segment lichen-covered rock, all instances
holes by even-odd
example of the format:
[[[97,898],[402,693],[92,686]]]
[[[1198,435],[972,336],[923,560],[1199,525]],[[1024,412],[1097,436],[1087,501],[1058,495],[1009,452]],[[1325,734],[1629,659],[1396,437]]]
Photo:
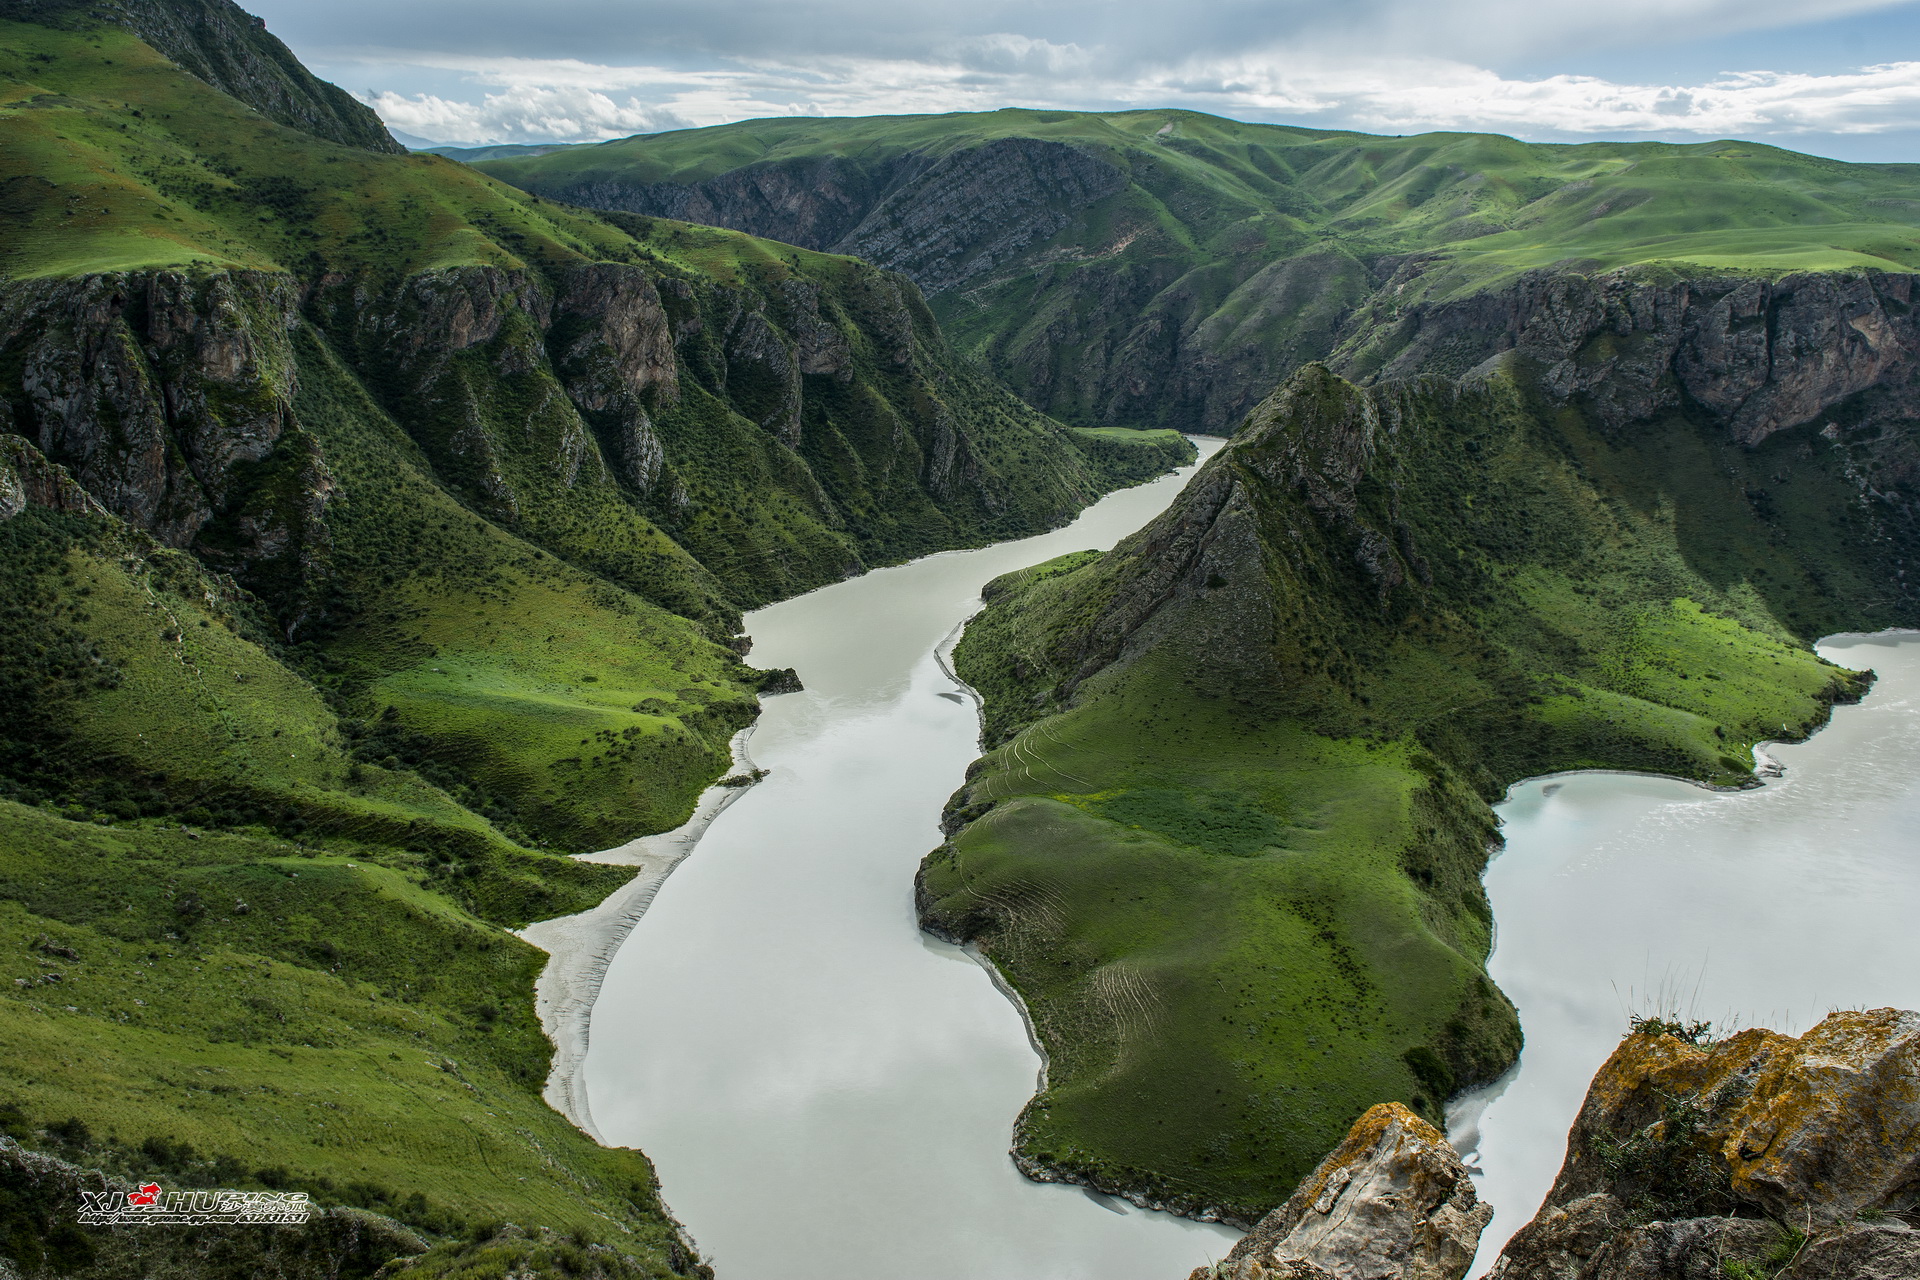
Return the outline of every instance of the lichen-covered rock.
[[[1469,1266],[1493,1208],[1478,1201],[1467,1170],[1443,1135],[1400,1103],[1380,1103],[1357,1120],[1345,1141],[1304,1180],[1285,1204],[1263,1218],[1220,1264],[1196,1270],[1189,1280],[1460,1280]]]
[[[1894,1009],[1834,1013],[1801,1038],[1755,1028],[1704,1046],[1656,1028],[1629,1036],[1597,1074],[1570,1135],[1567,1158],[1541,1212],[1511,1239],[1491,1275],[1496,1280],[1686,1280],[1724,1275],[1723,1260],[1760,1265],[1788,1280],[1840,1280],[1873,1274],[1920,1276],[1920,1236],[1899,1217],[1920,1199],[1920,1014]]]

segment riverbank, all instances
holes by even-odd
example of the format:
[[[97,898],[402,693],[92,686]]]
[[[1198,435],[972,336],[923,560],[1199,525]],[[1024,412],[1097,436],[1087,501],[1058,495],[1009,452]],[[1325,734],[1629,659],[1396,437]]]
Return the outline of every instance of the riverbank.
[[[597,1142],[609,1145],[594,1123],[583,1076],[591,1028],[591,1015],[610,963],[629,933],[645,914],[669,875],[694,849],[712,822],[758,781],[746,746],[754,730],[750,727],[733,736],[730,777],[753,779],[743,784],[715,783],[702,793],[689,820],[674,830],[638,838],[610,850],[576,855],[575,861],[636,867],[635,877],[588,912],[536,922],[516,932],[520,938],[548,953],[550,958],[535,984],[535,1012],[555,1051],[543,1096],[549,1104]]]
[[[1799,742],[1766,742],[1764,759],[1778,768],[1764,787],[1714,794],[1680,779],[1592,771],[1516,784],[1498,807],[1506,838],[1485,879],[1501,929],[1488,970],[1519,1006],[1528,1046],[1514,1071],[1449,1108],[1449,1128],[1464,1157],[1481,1165],[1480,1194],[1497,1208],[1480,1256],[1490,1259],[1540,1202],[1559,1164],[1563,1134],[1596,1067],[1617,1044],[1631,1014],[1713,1023],[1719,1032],[1755,1025],[1802,1030],[1832,1010],[1920,1001],[1920,946],[1908,924],[1920,906],[1920,868],[1912,864],[1910,833],[1920,818],[1920,631],[1830,635],[1815,647],[1830,660],[1879,675],[1866,698]]]

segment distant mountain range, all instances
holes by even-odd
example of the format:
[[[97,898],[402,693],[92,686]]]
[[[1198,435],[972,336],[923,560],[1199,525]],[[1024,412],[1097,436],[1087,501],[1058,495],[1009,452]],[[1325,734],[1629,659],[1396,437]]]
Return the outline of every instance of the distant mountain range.
[[[850,119],[773,119],[648,135],[536,157],[484,161],[485,171],[533,192],[581,205],[704,222],[868,260],[916,280],[952,339],[1035,405],[1066,420],[1226,432],[1290,370],[1317,358],[1346,373],[1462,371],[1457,361],[1392,362],[1393,344],[1426,319],[1527,291],[1528,273],[1685,273],[1906,270],[1920,266],[1920,166],[1848,164],[1745,142],[1526,144],[1505,137],[1459,133],[1390,137],[1253,124],[1177,110],[1095,113],[1009,109],[992,113]]]

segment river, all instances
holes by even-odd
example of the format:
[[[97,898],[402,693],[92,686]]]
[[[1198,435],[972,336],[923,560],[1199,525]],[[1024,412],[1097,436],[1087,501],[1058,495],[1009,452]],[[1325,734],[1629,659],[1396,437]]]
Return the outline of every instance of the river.
[[[1527,1044],[1518,1066],[1494,1086],[1454,1107],[1449,1126],[1455,1141],[1484,1168],[1477,1189],[1497,1210],[1476,1264],[1484,1271],[1508,1236],[1532,1217],[1563,1160],[1567,1132],[1593,1074],[1618,1042],[1631,1013],[1653,1013],[1800,1033],[1832,1009],[1920,1005],[1920,766],[1920,633],[1831,636],[1818,649],[1845,667],[1874,667],[1881,677],[1861,706],[1836,708],[1831,724],[1802,744],[1765,748],[1787,771],[1758,790],[1716,794],[1672,779],[1585,772],[1516,785],[1499,807],[1506,843],[1485,876],[1499,934],[1490,972],[1520,1009]]]
[[[1238,1233],[1023,1178],[1007,1158],[1012,1120],[1034,1091],[1039,1061],[1017,1009],[965,952],[920,933],[911,900],[917,862],[942,839],[936,820],[978,750],[978,708],[939,657],[994,576],[1074,550],[1109,547],[1166,508],[1195,467],[1109,496],[1054,533],[872,572],[748,615],[756,665],[796,668],[806,691],[769,698],[748,749],[767,777],[723,810],[669,877],[608,965],[593,1011],[583,1075],[594,1124],[607,1142],[642,1147],[657,1164],[666,1200],[726,1280],[1176,1280],[1228,1250]],[[1197,440],[1204,459],[1222,442]]]

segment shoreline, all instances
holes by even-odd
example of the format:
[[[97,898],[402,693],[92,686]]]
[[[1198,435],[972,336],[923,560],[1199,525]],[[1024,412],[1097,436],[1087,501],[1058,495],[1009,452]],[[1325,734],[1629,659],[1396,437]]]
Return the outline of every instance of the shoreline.
[[[584,1080],[584,1066],[589,1044],[592,1012],[608,968],[627,936],[643,917],[671,872],[693,851],[712,822],[755,784],[729,787],[715,784],[703,790],[688,821],[671,831],[640,837],[612,849],[573,856],[578,861],[638,867],[638,875],[593,908],[576,914],[535,922],[513,932],[551,957],[534,984],[535,1012],[555,1052],[542,1098],[600,1146],[609,1145],[593,1121]],[[750,725],[733,736],[730,775],[751,774],[754,767],[746,747],[754,728]]]
[[[1823,715],[1816,722],[1810,722],[1795,736],[1778,736],[1754,741],[1749,750],[1754,761],[1753,780],[1743,784],[1716,784],[1678,774],[1649,770],[1614,768],[1576,768],[1526,776],[1508,785],[1494,806],[1511,802],[1515,789],[1532,783],[1585,775],[1606,775],[1640,777],[1677,781],[1712,793],[1738,794],[1765,787],[1767,780],[1782,778],[1787,770],[1786,765],[1766,749],[1771,747],[1803,745],[1830,724],[1834,709],[1839,706],[1859,705],[1872,694],[1878,675],[1870,668],[1864,668],[1867,680],[1858,697],[1837,698],[1826,704]],[[1920,629],[1895,627],[1873,632],[1835,632],[1812,641],[1811,645],[1817,653],[1818,646],[1837,640],[1852,639],[1869,640],[1884,636],[1920,636]]]

